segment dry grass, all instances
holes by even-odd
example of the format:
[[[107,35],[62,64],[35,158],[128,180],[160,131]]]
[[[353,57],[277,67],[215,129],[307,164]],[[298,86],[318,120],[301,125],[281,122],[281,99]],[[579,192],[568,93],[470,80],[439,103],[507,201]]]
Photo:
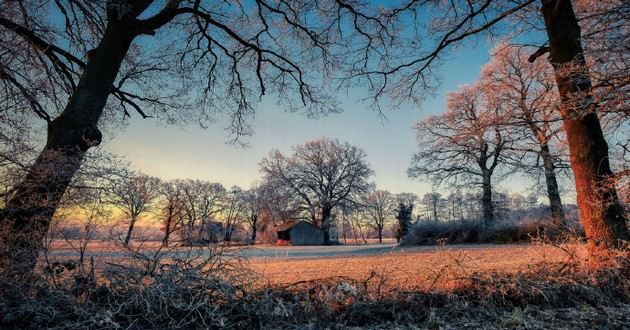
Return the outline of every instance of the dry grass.
[[[250,260],[250,267],[261,275],[259,280],[262,284],[269,285],[289,284],[300,281],[320,280],[333,277],[360,280],[367,278],[374,272],[386,273],[391,286],[406,289],[418,289],[423,290],[431,286],[436,276],[443,272],[457,269],[470,273],[502,270],[511,273],[526,270],[536,264],[547,262],[555,263],[565,261],[568,256],[562,249],[549,245],[515,244],[513,245],[467,245],[452,247],[409,247],[402,250],[380,255],[373,255],[338,257],[304,258],[297,259],[285,258],[258,258]],[[570,248],[578,251],[580,256],[584,256],[584,247],[576,245]]]
[[[88,272],[76,270],[42,278],[25,288],[12,287],[9,293],[0,290],[0,328],[51,328],[170,329],[174,328],[283,329],[407,328],[412,329],[625,329],[630,323],[630,252],[618,253],[607,266],[597,269],[588,268],[582,259],[583,247],[578,244],[566,244],[559,248],[547,245],[518,245],[415,248],[383,255],[325,258],[281,259],[253,259],[248,265],[262,274],[261,278],[254,276],[238,258],[222,255],[227,250],[215,249],[203,253],[191,248],[191,257],[176,258],[173,254],[164,254],[151,260],[132,252],[122,264],[106,266],[97,282]]]

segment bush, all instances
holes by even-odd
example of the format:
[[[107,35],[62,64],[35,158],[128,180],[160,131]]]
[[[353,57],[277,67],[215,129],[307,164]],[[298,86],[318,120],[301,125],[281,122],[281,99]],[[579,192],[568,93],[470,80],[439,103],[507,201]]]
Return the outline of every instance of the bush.
[[[544,219],[537,220],[529,219],[518,221],[498,221],[485,227],[480,221],[473,221],[467,220],[443,222],[427,221],[422,221],[415,224],[409,234],[403,238],[401,244],[412,245],[458,244],[485,243],[515,243],[528,241],[542,237],[551,238],[560,238],[564,236],[574,237],[575,235],[583,236],[581,228],[576,224],[572,223],[561,231],[555,228],[550,225],[551,221]]]

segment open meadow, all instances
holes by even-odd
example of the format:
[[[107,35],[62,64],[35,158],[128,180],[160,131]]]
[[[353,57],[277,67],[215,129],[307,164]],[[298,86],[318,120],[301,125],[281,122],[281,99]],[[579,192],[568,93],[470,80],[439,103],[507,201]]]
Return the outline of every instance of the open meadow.
[[[85,270],[56,268],[59,272],[48,273],[58,292],[42,304],[59,306],[51,309],[32,301],[28,312],[44,319],[52,313],[59,315],[79,315],[83,323],[76,323],[71,327],[108,323],[119,325],[135,319],[145,327],[163,324],[177,325],[186,320],[188,326],[196,327],[200,324],[234,328],[250,327],[273,328],[374,328],[487,329],[623,329],[630,321],[630,308],[626,302],[628,255],[620,255],[617,263],[599,271],[589,271],[587,264],[588,249],[583,243],[547,244],[538,243],[413,246],[400,246],[394,243],[354,245],[312,246],[279,246],[268,244],[250,246],[170,247],[162,250],[158,242],[134,242],[127,248],[113,242],[88,242],[83,260],[95,259],[96,286],[92,289],[78,287],[72,280],[90,278],[92,271],[89,261]],[[46,254],[49,263],[77,260],[80,254],[68,244],[77,242],[57,241]],[[58,299],[73,297],[60,295],[63,290],[85,290],[86,296],[72,303],[95,300],[105,305],[59,305]],[[114,309],[117,319],[108,319]],[[101,295],[113,300],[105,303]]]
[[[566,262],[572,258],[587,258],[586,247],[580,244],[565,244],[561,246],[528,243],[518,244],[494,244],[418,246],[400,246],[395,243],[373,244],[363,245],[299,246],[279,246],[268,244],[224,247],[206,251],[199,248],[179,247],[171,247],[161,254],[159,258],[166,259],[188,253],[190,249],[202,251],[206,254],[214,252],[224,255],[226,259],[237,259],[243,267],[254,272],[254,279],[259,286],[280,286],[311,281],[337,279],[350,279],[356,281],[363,281],[376,276],[383,279],[388,286],[409,290],[426,290],[438,285],[455,285],[457,276],[466,276],[476,273],[486,273],[498,271],[513,273],[526,271],[542,264],[552,264]],[[113,243],[93,242],[87,244],[85,258],[94,257],[98,260],[106,260],[110,263],[120,262],[129,256],[129,251]],[[78,251],[70,247],[67,242],[61,241],[54,244],[48,254],[51,262],[57,261],[74,260],[78,257]],[[135,252],[151,257],[160,246],[159,242],[145,242],[136,246]]]
[[[302,281],[322,280],[328,278],[348,278],[361,281],[377,275],[384,277],[388,285],[404,289],[427,289],[439,279],[456,273],[462,276],[478,272],[485,272],[503,270],[514,272],[526,270],[539,263],[551,263],[565,261],[569,256],[559,248],[547,245],[518,244],[500,245],[485,244],[481,245],[427,246],[398,247],[392,244],[386,245],[372,245],[356,247],[339,246],[331,247],[305,247],[259,248],[266,251],[266,255],[258,255],[249,259],[249,264],[260,276],[260,280],[270,284],[289,284]],[[582,251],[584,247],[573,247]]]

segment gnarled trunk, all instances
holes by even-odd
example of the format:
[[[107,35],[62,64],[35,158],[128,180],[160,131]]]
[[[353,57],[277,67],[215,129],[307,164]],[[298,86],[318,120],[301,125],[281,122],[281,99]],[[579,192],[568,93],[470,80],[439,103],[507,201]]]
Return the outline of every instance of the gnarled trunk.
[[[547,193],[550,204],[550,206],[552,217],[552,221],[555,227],[560,228],[566,227],[565,216],[555,172],[555,168],[552,156],[548,144],[542,144],[541,147],[540,155],[543,160],[543,164],[547,189]]]
[[[15,188],[2,213],[0,220],[0,269],[10,276],[27,276],[32,274],[42,247],[42,239],[48,230],[51,219],[73,177],[79,168],[87,150],[101,141],[101,133],[96,127],[123,59],[135,35],[119,21],[109,24],[98,47],[88,53],[88,60],[76,89],[73,93],[64,111],[48,125],[47,143],[25,177]]]
[[[608,149],[596,111],[596,105],[591,94],[592,85],[588,72],[581,43],[581,32],[570,1],[566,0],[542,0],[542,11],[549,40],[550,61],[554,68],[561,99],[561,113],[570,151],[571,165],[576,183],[577,201],[592,255],[619,246],[620,242],[630,240],[623,209],[619,201],[612,179],[612,172],[609,164]]]

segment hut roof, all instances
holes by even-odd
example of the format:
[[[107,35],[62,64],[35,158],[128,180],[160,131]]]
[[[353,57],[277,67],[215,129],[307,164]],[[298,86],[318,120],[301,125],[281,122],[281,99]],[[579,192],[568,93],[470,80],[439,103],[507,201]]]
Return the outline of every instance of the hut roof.
[[[298,221],[293,220],[289,220],[284,223],[280,225],[279,225],[274,228],[276,232],[283,231],[285,231],[289,229],[298,223]]]
[[[299,223],[304,223],[314,228],[319,229],[318,227],[309,222],[302,220],[297,221],[295,220],[289,220],[284,223],[280,225],[275,227],[275,232],[285,231],[290,229],[296,225],[301,224]]]

